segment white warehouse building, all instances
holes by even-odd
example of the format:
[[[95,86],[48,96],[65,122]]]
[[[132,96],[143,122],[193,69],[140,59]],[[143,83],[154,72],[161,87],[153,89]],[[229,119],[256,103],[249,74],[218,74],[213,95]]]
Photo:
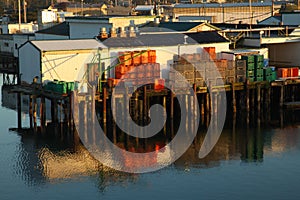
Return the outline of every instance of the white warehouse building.
[[[71,81],[81,81],[88,67],[92,65],[97,67],[99,52],[107,47],[95,39],[87,39],[85,40],[59,40],[37,41],[29,41],[27,42],[19,48],[19,66],[21,78],[21,82],[31,83],[36,76],[38,79],[38,83],[43,83],[54,80]],[[106,51],[101,52],[105,53]]]

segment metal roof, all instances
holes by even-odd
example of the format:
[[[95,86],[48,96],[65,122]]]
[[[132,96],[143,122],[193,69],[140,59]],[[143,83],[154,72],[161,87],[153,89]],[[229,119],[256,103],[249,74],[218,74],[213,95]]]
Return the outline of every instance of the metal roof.
[[[204,3],[202,4],[176,4],[175,3],[174,8],[203,8],[201,7],[210,8],[229,7],[249,7],[249,3],[221,3],[223,4],[215,3]],[[251,5],[252,7],[265,6],[272,6],[272,2],[253,2]]]
[[[122,37],[114,38],[109,38],[104,41],[103,40],[103,44],[110,48],[125,47],[137,47],[154,46],[158,47],[159,46],[176,46],[180,44],[184,44],[185,40],[184,36],[187,36],[186,40],[187,44],[195,45],[196,44],[205,44],[214,43],[229,42],[225,38],[220,35],[215,31],[204,31],[206,32],[188,33],[183,34],[179,33],[164,33],[142,34],[135,37],[130,37],[120,38]]]
[[[158,23],[152,22],[150,22],[142,26],[142,28],[157,27],[165,29],[169,29],[175,31],[187,31],[203,23],[204,22],[161,22],[157,24]],[[141,28],[140,30],[142,30]],[[147,30],[146,28],[145,30]]]
[[[278,21],[279,22],[282,20],[282,16],[271,16],[269,17],[268,17],[258,22],[258,24],[263,22],[267,20],[274,19]]]
[[[66,50],[64,51],[73,50],[85,50],[103,48],[108,48],[100,42],[94,39],[84,39],[82,40],[50,40],[44,41],[46,40],[34,41],[30,41],[32,44],[42,51],[61,51]]]
[[[45,34],[51,34],[56,35],[69,36],[70,34],[69,28],[69,24],[67,22],[63,22],[63,23],[58,24],[48,28],[37,31],[36,33]]]
[[[151,22],[141,26],[140,29],[141,32],[160,32],[179,31],[188,31],[198,26],[202,25],[206,25],[216,30],[220,29],[210,24],[203,22],[164,22],[156,23],[151,21]]]
[[[136,12],[137,11],[149,11],[153,9],[154,9],[154,5],[138,5],[134,8]]]

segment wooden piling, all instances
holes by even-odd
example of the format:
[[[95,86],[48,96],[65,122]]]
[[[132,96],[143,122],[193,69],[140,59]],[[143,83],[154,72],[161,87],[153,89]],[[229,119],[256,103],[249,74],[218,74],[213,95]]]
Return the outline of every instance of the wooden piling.
[[[233,113],[236,113],[237,109],[236,108],[236,97],[235,88],[233,84],[232,85],[232,104],[233,108],[231,109],[233,109]]]
[[[96,108],[96,104],[95,106],[96,100],[95,102],[96,89],[94,85],[92,88],[91,105],[91,109],[90,107],[91,111],[91,127],[90,127],[91,129],[93,144],[96,144],[96,132],[95,128],[96,124],[94,123],[98,123],[96,121],[96,112],[95,114]]]
[[[138,98],[138,94],[136,91],[134,94],[134,104],[133,115],[133,119],[137,121],[138,120],[139,112],[139,104],[138,100],[139,102]]]
[[[41,97],[40,110],[40,121],[41,133],[43,136],[45,132],[46,120],[46,116],[45,101],[45,97],[43,96]]]
[[[261,105],[261,86],[259,83],[257,86],[257,112],[260,113]]]
[[[68,123],[68,128],[69,136],[72,136],[74,133],[74,123],[73,108],[74,110],[73,105],[73,98],[74,92],[71,92],[73,93],[69,95],[68,111],[69,116],[68,119],[69,120]]]
[[[219,120],[218,117],[217,112],[218,114],[218,103],[219,101],[218,100],[220,95],[219,92],[216,92],[214,95],[214,108],[215,122],[216,126],[217,125]]]
[[[265,105],[265,106],[267,109],[268,111],[270,106],[271,100],[271,87],[268,87],[266,90]]]
[[[200,99],[201,105],[201,109],[200,107],[201,111],[201,124],[204,124],[205,112],[205,101],[204,94],[202,94],[198,95],[202,98]]]
[[[57,105],[57,101],[56,99],[52,99],[51,102],[51,116],[52,122],[54,125],[54,133],[56,137],[58,133],[57,127],[58,129],[58,114]]]
[[[143,121],[143,100],[138,100],[139,104],[138,108],[139,106],[139,117],[138,118],[140,122]]]
[[[291,99],[292,97],[291,101],[294,102],[295,100],[295,85],[291,85]]]
[[[206,118],[205,123],[206,127],[208,127],[210,123],[211,110],[212,96],[208,93],[206,93],[206,103],[205,114]]]
[[[167,104],[166,96],[163,96],[163,106],[166,112],[167,108],[166,110]],[[165,111],[165,118],[167,114]]]
[[[170,91],[170,118],[173,119],[174,115],[174,95],[173,91]]]
[[[52,99],[51,102],[51,114],[52,122],[54,123],[58,123],[58,118],[57,113],[58,115],[57,108],[57,101],[56,99]]]
[[[80,101],[79,104],[79,126],[80,124],[79,129],[81,136],[82,134],[83,132],[84,141],[87,142],[88,140],[87,122],[87,110],[86,99],[85,99],[87,97],[84,97],[84,99]]]
[[[117,131],[116,124],[117,123],[113,122],[113,131],[112,129],[113,133],[113,143],[116,144],[117,144]]]
[[[144,114],[143,112],[144,117],[144,121],[146,122],[148,118],[148,114],[147,99],[147,88],[145,84],[143,87],[143,106]]]
[[[210,112],[211,104],[211,99],[209,98],[211,98],[209,93],[206,93],[206,114],[207,116]]]
[[[87,105],[88,101],[87,100],[87,96],[85,96],[85,100],[83,102],[82,100],[83,112],[84,122],[83,120],[84,126],[84,136],[86,143],[88,140],[88,120],[87,109]]]
[[[124,118],[123,122],[125,123],[124,126],[127,130],[128,124],[129,116],[130,118],[128,111],[129,113],[129,98],[130,98],[128,93],[128,89],[126,86],[125,91],[124,98],[124,102],[123,107],[124,105],[123,116],[123,120]],[[128,135],[127,133],[126,135]]]
[[[63,120],[62,122],[63,118],[63,101],[62,99],[59,106],[60,112],[59,111],[60,115],[59,121],[60,133],[60,140],[63,141],[64,140],[63,127]]]
[[[284,101],[284,85],[281,85],[280,88],[280,101],[279,99],[280,103],[280,107],[283,107]]]
[[[252,89],[251,92],[251,105],[252,111],[254,111],[255,105],[255,89]]]
[[[192,108],[194,116],[196,117],[194,118],[197,118],[199,113],[198,114],[196,107],[197,109],[198,104],[197,93],[197,89],[196,84],[193,84],[193,92],[194,90],[193,99],[193,108]]]
[[[246,87],[246,98],[245,96],[246,100],[245,98],[246,104],[246,111],[249,112],[250,110],[250,92],[248,87]]]
[[[69,118],[68,111],[68,103],[69,103],[65,98],[62,102],[63,116],[63,121],[64,123],[68,123],[69,119],[67,118]]]
[[[102,98],[103,104],[103,123],[106,123],[107,119],[106,117],[107,117],[106,113],[107,115],[107,100],[106,102],[107,98],[107,88],[105,87],[103,87],[103,96],[102,94],[103,100]]]

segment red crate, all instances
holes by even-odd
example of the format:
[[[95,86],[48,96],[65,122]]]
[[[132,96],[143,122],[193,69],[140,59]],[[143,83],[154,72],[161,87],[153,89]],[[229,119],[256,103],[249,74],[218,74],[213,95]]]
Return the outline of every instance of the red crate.
[[[125,52],[119,52],[118,54],[119,56],[119,60],[122,64],[126,65],[130,65],[132,64],[131,53],[132,52],[127,51]]]
[[[216,54],[215,47],[205,47],[203,48],[205,52],[203,54],[203,58],[206,60],[215,60],[216,58]]]
[[[165,81],[164,79],[155,79],[154,89],[156,90],[160,90],[164,89]]]
[[[290,76],[289,70],[290,71],[288,68],[278,68],[278,77],[281,78],[286,78]]]
[[[293,68],[291,68],[290,71],[290,77],[298,77],[299,75],[299,68],[295,67]]]
[[[149,57],[156,57],[156,50],[148,50],[148,53]]]
[[[137,65],[141,64],[141,52],[139,51],[134,51],[131,53],[132,61],[133,65]]]
[[[212,54],[210,53],[215,53],[215,47],[205,47],[203,48],[207,53]]]
[[[151,63],[156,63],[156,56],[152,56],[148,58],[148,62]]]
[[[141,51],[141,63],[144,64],[149,62],[148,51]]]

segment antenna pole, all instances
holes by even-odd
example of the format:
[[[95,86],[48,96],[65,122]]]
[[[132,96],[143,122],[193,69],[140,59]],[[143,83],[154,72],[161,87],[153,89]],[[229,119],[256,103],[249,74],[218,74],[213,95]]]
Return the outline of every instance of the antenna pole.
[[[23,0],[23,4],[24,16],[24,23],[27,23],[27,10],[26,7],[27,9],[27,4],[26,0]]]
[[[252,4],[251,0],[249,0],[249,5],[250,19],[250,32],[251,34],[252,26],[253,15],[252,10]]]
[[[21,5],[20,0],[18,0],[18,20],[19,28],[19,32],[21,32]]]

